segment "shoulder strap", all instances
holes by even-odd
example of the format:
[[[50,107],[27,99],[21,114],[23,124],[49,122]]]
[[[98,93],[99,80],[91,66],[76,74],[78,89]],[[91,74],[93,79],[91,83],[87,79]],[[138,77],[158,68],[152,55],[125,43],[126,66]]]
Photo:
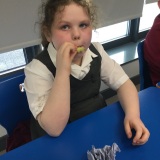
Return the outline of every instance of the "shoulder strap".
[[[101,57],[100,54],[93,44],[91,42],[91,45],[89,47],[90,50],[97,55]]]
[[[42,62],[48,69],[53,75],[55,78],[56,68],[52,62],[48,52],[46,49],[43,51],[34,58]]]

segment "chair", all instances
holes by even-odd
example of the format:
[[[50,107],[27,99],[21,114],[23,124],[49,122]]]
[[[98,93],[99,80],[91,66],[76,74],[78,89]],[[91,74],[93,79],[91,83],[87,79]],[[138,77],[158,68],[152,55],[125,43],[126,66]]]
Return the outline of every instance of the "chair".
[[[0,125],[2,125],[6,130],[9,136],[12,135],[13,132],[18,123],[22,122],[23,121],[29,120],[31,116],[31,113],[29,109],[27,100],[25,92],[21,92],[19,88],[19,84],[23,83],[24,79],[24,75],[20,75],[20,76],[15,77],[8,80],[3,80],[5,81],[0,82]]]
[[[149,68],[147,63],[144,58],[144,49],[143,51],[144,45],[144,41],[142,41],[138,43],[137,50],[139,61],[139,66],[140,82],[140,90],[142,90],[151,86],[153,86],[149,72]]]

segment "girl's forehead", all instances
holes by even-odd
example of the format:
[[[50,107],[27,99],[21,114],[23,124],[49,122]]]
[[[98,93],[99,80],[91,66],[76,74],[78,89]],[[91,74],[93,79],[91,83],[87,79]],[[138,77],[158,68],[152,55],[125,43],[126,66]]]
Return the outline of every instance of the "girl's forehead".
[[[73,17],[74,17],[78,16],[76,17],[82,16],[80,17],[85,17],[89,18],[89,14],[88,16],[86,9],[79,5],[74,3],[72,3],[68,5],[63,7],[60,7],[59,10],[58,10],[55,18],[58,19],[69,18],[69,19]]]

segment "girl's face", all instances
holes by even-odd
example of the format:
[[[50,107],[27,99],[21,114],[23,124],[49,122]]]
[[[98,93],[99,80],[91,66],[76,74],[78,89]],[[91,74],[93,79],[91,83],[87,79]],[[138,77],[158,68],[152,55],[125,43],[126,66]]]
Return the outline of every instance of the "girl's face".
[[[91,41],[92,32],[92,28],[90,19],[85,10],[80,6],[74,3],[69,4],[71,5],[65,6],[64,10],[56,14],[56,16],[51,28],[51,32],[47,38],[48,41],[53,43],[57,51],[64,42],[68,42],[72,43],[76,46],[84,46],[86,50],[89,46]]]

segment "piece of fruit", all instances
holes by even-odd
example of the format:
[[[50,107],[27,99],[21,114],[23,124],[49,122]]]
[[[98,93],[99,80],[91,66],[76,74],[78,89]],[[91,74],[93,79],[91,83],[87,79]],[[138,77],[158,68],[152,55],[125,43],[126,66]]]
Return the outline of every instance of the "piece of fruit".
[[[77,50],[78,53],[86,51],[85,50],[85,48],[83,47],[78,47]]]

